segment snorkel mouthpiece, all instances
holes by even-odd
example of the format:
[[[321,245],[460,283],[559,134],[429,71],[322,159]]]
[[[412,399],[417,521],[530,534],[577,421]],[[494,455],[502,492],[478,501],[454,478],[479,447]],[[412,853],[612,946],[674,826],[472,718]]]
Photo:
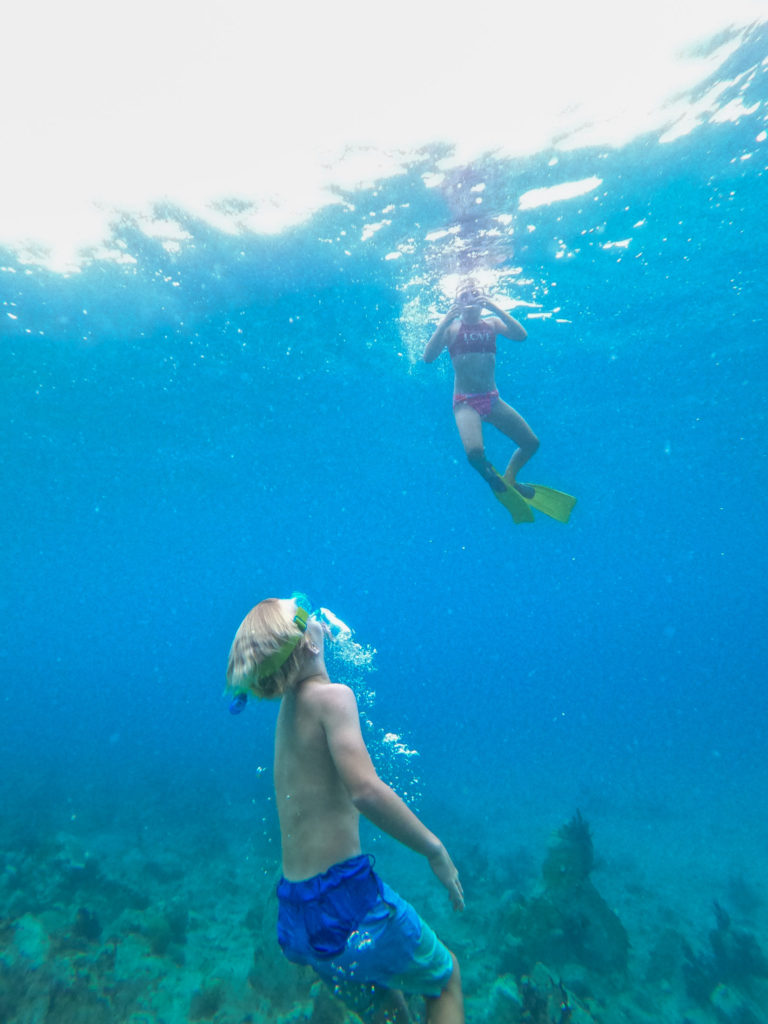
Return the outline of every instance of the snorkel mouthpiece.
[[[313,613],[313,618],[322,625],[328,636],[332,641],[349,638],[352,632],[350,628],[333,613],[326,608],[321,607],[317,612]]]

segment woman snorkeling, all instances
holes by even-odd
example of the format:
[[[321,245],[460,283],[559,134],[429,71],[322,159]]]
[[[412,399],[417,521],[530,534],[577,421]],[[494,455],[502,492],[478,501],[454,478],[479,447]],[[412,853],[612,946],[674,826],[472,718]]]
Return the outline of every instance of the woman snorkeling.
[[[498,500],[507,507],[516,522],[533,521],[532,507],[565,522],[575,502],[570,496],[538,486],[517,483],[517,474],[538,450],[539,440],[523,417],[513,408],[501,399],[495,382],[496,340],[498,335],[517,342],[524,341],[528,333],[519,322],[503,310],[470,278],[459,284],[454,304],[443,317],[426,346],[422,358],[427,364],[435,361],[444,349],[448,350],[454,369],[453,411],[460,437],[469,463],[489,484]],[[501,476],[486,457],[483,436],[483,425],[486,421],[518,445]],[[485,309],[494,315],[482,317]],[[553,495],[561,496],[552,505]]]

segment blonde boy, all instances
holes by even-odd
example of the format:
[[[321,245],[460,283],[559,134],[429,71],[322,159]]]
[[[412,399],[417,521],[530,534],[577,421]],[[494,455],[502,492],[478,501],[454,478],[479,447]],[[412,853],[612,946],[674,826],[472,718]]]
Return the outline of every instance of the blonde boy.
[[[291,599],[266,599],[253,608],[238,629],[230,651],[227,684],[240,702],[248,695],[281,700],[275,736],[274,779],[282,842],[282,878],[277,888],[279,903],[278,940],[288,960],[311,966],[341,999],[370,1024],[406,1024],[411,1020],[402,992],[424,995],[430,1024],[462,1024],[464,1019],[459,962],[415,911],[376,875],[370,857],[362,853],[359,834],[359,815],[426,858],[434,874],[447,890],[456,911],[464,908],[463,893],[456,868],[442,843],[376,773],[362,736],[355,696],[349,686],[331,683],[324,661],[324,645],[328,629]]]

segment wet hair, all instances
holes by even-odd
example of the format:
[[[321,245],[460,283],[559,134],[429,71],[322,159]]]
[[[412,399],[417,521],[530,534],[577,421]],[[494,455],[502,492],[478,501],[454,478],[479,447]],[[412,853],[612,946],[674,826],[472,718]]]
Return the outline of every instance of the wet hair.
[[[456,287],[455,297],[457,301],[461,299],[463,295],[469,292],[477,293],[481,290],[477,282],[474,278],[469,277],[461,279]]]
[[[298,670],[302,652],[309,642],[309,638],[293,620],[292,614],[288,613],[286,604],[275,598],[270,598],[262,601],[250,611],[238,628],[230,649],[226,676],[228,689],[235,693],[244,693],[264,699],[278,698],[291,688]],[[284,663],[268,676],[260,676],[259,665],[297,636],[299,641]]]

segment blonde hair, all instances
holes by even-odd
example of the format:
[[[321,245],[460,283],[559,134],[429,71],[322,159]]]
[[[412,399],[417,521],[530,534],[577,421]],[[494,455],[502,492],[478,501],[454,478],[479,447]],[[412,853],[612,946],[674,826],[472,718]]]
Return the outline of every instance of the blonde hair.
[[[230,649],[226,676],[228,690],[238,693],[246,693],[264,699],[279,698],[291,687],[298,668],[302,653],[309,640],[288,612],[286,603],[274,598],[270,598],[262,601],[251,610],[238,628]],[[266,676],[259,676],[259,665],[276,653],[288,642],[293,641],[298,637],[298,643],[283,664]]]

